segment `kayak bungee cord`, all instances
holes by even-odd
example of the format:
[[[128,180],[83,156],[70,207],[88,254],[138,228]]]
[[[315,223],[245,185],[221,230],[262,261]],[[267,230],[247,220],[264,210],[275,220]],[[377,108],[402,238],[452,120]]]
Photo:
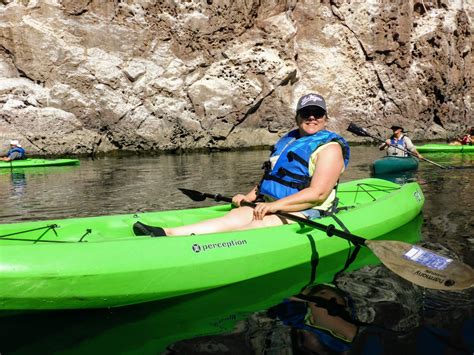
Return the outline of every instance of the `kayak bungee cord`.
[[[39,242],[48,243],[76,243],[83,242],[83,240],[87,235],[92,233],[92,229],[86,229],[85,233],[80,238],[78,241],[51,240],[46,240],[42,239],[45,234],[52,229],[57,238],[58,236],[56,229],[60,227],[56,224],[52,224],[46,226],[17,232],[3,235],[0,235],[0,240],[17,241],[33,242],[34,245]],[[13,237],[15,238],[8,238],[10,237],[21,234],[42,230],[46,229],[39,237],[35,239],[19,238]]]
[[[85,237],[89,234],[91,234],[92,230],[90,229],[86,229],[86,231],[84,235],[82,236],[81,237],[79,241],[77,242],[82,242]]]
[[[57,236],[58,236],[56,231],[55,230],[58,226],[59,225],[53,224],[46,226],[32,229],[18,232],[2,235],[0,237],[1,239],[8,240],[4,237],[9,237],[15,235],[31,232],[35,231],[40,230],[46,229],[46,231],[39,236],[34,242],[40,241],[43,236],[50,230],[53,230],[54,234]],[[12,238],[8,238],[9,241],[10,240],[14,238]],[[32,241],[34,240],[29,240]]]
[[[357,189],[356,191],[344,190],[338,190],[337,193],[351,193],[355,192],[354,198],[354,202],[356,202],[358,194],[361,190],[371,197],[375,202],[376,198],[369,192],[384,192],[389,193],[393,191],[398,190],[401,188],[399,187],[390,187],[373,184],[361,183],[363,184],[357,184]],[[374,189],[370,190],[363,187],[367,185],[369,187]]]
[[[50,243],[79,243],[75,241],[71,241],[53,240],[43,240],[45,239],[37,240],[35,241],[30,239],[16,238],[1,238],[0,240],[16,241],[33,242],[35,242],[32,244],[36,244],[37,242]]]

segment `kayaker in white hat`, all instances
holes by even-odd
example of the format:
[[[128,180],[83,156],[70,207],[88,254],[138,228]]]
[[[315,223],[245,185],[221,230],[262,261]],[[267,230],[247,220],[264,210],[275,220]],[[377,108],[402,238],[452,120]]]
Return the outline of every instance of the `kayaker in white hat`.
[[[10,148],[8,152],[7,153],[6,157],[0,157],[0,160],[5,161],[10,161],[22,159],[25,159],[25,151],[20,144],[18,140],[10,140]]]
[[[404,134],[405,132],[404,128],[400,125],[392,125],[390,128],[393,132],[392,136],[379,146],[380,151],[387,148],[387,155],[390,156],[406,157],[410,155],[410,154],[422,159],[422,156],[416,149],[410,138]]]
[[[136,235],[169,236],[214,233],[235,230],[241,230],[295,223],[273,213],[284,212],[311,219],[320,217],[322,213],[331,209],[335,200],[337,183],[349,160],[349,145],[339,134],[325,130],[328,118],[325,100],[320,94],[310,93],[299,98],[296,109],[296,120],[297,128],[284,135],[275,145],[268,160],[264,165],[265,171],[262,180],[246,194],[237,194],[231,200],[236,207],[223,217],[208,220],[190,225],[167,228],[148,226],[141,222],[134,223],[133,230]],[[257,207],[242,206],[242,201],[255,202]]]

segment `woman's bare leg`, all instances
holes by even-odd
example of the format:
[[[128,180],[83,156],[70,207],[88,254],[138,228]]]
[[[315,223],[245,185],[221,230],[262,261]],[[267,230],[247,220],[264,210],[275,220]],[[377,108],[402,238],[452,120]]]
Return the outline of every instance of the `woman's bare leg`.
[[[252,221],[253,217],[253,209],[250,207],[240,207],[230,210],[225,216],[200,222],[193,224],[177,227],[164,229],[168,236],[199,234],[204,234],[222,232],[238,229]]]
[[[167,236],[172,236],[196,234],[204,234],[222,232],[234,230],[242,230],[266,227],[275,226],[294,222],[283,219],[275,215],[267,215],[261,220],[253,220],[253,208],[245,206],[233,209],[223,217],[208,220],[189,225],[171,228],[163,228]]]

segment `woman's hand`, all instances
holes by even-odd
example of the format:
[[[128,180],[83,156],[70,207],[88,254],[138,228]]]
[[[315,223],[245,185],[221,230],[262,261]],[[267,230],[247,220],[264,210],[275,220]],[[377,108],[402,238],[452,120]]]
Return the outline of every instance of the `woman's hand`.
[[[387,147],[390,146],[390,140],[387,140],[379,146],[379,150],[383,150]]]
[[[232,204],[237,207],[241,207],[242,201],[253,202],[256,200],[257,196],[258,187],[256,185],[252,190],[245,195],[243,194],[238,194],[232,197]]]
[[[244,201],[251,202],[247,200],[247,196],[242,194],[238,194],[234,196],[233,196],[232,200],[232,204],[237,207],[239,207],[241,206],[241,202]]]
[[[261,220],[263,219],[265,215],[274,213],[278,211],[279,211],[279,206],[278,201],[273,201],[275,202],[258,203],[254,209],[254,220]]]

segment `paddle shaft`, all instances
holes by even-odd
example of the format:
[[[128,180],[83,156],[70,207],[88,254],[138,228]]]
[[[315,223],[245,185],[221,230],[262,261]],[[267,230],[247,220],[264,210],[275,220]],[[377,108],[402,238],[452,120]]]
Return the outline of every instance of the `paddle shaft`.
[[[352,242],[352,243],[367,246],[365,243],[366,239],[344,231],[336,229],[334,225],[331,224],[326,226],[326,225],[301,217],[294,215],[290,213],[280,212],[276,212],[275,215],[282,217],[286,219],[294,221],[324,231],[330,237],[334,235],[342,238]],[[211,198],[218,202],[221,201],[232,203],[232,198],[220,195],[221,194],[213,194],[203,193],[204,196]],[[242,201],[241,204],[242,206],[246,206],[254,208],[257,204],[250,202],[246,201]]]

